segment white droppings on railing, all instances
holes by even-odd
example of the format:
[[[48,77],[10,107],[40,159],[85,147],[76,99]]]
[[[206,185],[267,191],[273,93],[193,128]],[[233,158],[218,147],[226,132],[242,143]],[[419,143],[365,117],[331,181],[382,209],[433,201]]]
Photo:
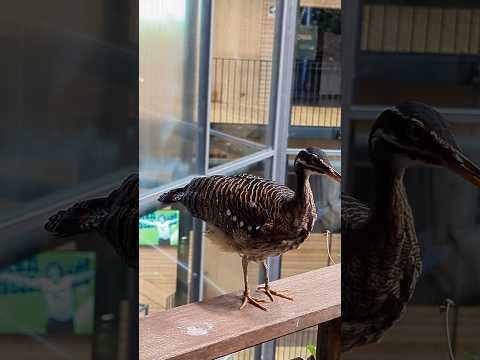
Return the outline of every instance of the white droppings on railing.
[[[207,324],[199,325],[195,325],[186,327],[185,332],[187,335],[194,336],[203,336],[208,335],[209,331],[213,328],[213,325],[206,323]]]

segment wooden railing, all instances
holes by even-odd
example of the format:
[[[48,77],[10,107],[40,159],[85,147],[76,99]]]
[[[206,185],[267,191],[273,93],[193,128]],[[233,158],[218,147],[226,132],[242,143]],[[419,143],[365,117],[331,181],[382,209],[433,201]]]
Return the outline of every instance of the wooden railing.
[[[317,348],[317,360],[336,360],[340,358],[340,334],[341,292],[340,287],[341,275],[340,264],[271,282],[274,289],[288,289],[290,295],[294,297],[294,302],[276,298],[274,303],[267,303],[268,311],[264,312],[252,306],[239,310],[240,300],[240,292],[232,293],[213,298],[202,302],[185,305],[142,318],[139,324],[140,360],[185,359],[213,359],[239,351],[252,346],[318,325]]]

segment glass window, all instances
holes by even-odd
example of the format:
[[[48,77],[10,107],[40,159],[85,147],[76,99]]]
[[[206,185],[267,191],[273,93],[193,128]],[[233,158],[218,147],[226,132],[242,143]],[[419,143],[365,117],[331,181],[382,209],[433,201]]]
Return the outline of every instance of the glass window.
[[[211,80],[211,101],[210,126],[212,130],[210,137],[210,167],[229,161],[262,149],[266,147],[269,121],[273,43],[276,0],[256,1],[241,1],[219,0],[215,2],[213,25],[213,54]]]
[[[135,81],[136,55],[136,44],[129,38],[135,33],[134,24],[129,23],[129,9],[114,16],[103,14],[108,7],[104,1],[79,3],[69,7],[63,6],[52,12],[52,2],[48,1],[42,6],[32,6],[20,16],[18,7],[10,8],[4,4],[0,17],[0,30],[3,40],[2,54],[0,66],[4,86],[0,88],[0,112],[2,119],[0,128],[0,222],[23,216],[30,211],[44,209],[66,199],[96,188],[103,180],[103,184],[120,181],[137,162],[136,149],[138,145],[137,120],[132,89]],[[114,37],[109,26],[117,26],[120,21],[123,25],[123,33]],[[85,17],[76,17],[81,12]]]
[[[302,6],[302,1],[298,14],[293,80],[291,116],[289,131],[289,147],[295,148],[304,147],[305,143],[324,148],[340,148],[341,88],[341,60],[340,56],[341,42],[341,13],[339,1],[329,8],[311,7]]]
[[[78,201],[107,195],[130,172],[136,171],[138,159],[137,70],[138,63],[137,10],[134,2],[88,1],[62,2],[45,0],[41,2],[2,3],[0,13],[0,33],[2,38],[0,68],[2,83],[0,88],[0,229],[0,343],[2,358],[29,359],[75,358],[80,359],[134,359],[135,337],[130,336],[136,322],[131,320],[136,314],[136,300],[129,291],[136,287],[136,280],[104,238],[92,233],[73,236],[55,237],[43,229],[47,219],[58,210]]]
[[[153,313],[188,303],[190,298],[191,281],[193,234],[193,219],[189,212],[179,205],[170,207],[160,208],[150,213],[143,215],[139,220],[139,302],[141,309],[140,316],[149,313]]]
[[[160,0],[147,0],[139,2],[140,22],[139,28],[140,52],[139,84],[140,146],[139,150],[140,166],[140,192],[144,193],[152,188],[198,172],[199,168],[199,138],[202,132],[198,125],[197,116],[198,96],[197,98],[198,80],[199,28],[196,24],[200,21],[199,9],[203,2]]]

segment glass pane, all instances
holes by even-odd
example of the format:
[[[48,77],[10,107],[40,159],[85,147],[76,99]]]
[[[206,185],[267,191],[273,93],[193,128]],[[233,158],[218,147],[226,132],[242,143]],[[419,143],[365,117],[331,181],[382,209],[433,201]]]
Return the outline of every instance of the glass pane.
[[[70,6],[62,6],[52,11],[59,4],[47,0],[43,6],[32,5],[27,8],[26,4],[10,6],[3,2],[0,12],[0,33],[3,40],[0,68],[3,85],[0,89],[0,130],[0,222],[24,215],[30,211],[41,211],[59,202],[106,184],[120,180],[129,172],[128,168],[137,162],[136,148],[138,143],[137,122],[132,90],[136,75],[136,45],[133,41],[136,29],[131,21],[128,7],[116,15],[104,13],[110,6],[104,1],[87,1]],[[117,26],[120,21],[123,25],[123,31],[114,37],[111,26]]]
[[[138,169],[138,141],[137,88],[138,42],[137,7],[133,1],[118,2],[93,0],[68,2],[48,1],[0,2],[0,76],[2,80],[0,91],[0,251],[0,339],[1,357],[7,359],[131,359],[136,338],[130,336],[136,322],[131,320],[136,303],[129,290],[136,288],[135,271],[129,271],[104,237],[94,233],[55,237],[44,228],[47,219],[59,210],[79,201],[107,195],[127,174]]]
[[[198,78],[199,28],[196,24],[200,21],[199,9],[203,2],[180,0],[146,0],[139,3],[140,19],[139,35],[140,45],[139,91],[140,99],[139,109],[140,119],[140,184],[142,193],[153,187],[199,172],[198,147],[200,132],[196,114],[198,102],[197,94]]]
[[[408,99],[413,99],[437,106],[446,107],[477,108],[480,104],[480,99],[478,89],[480,72],[479,65],[480,44],[479,46],[480,31],[477,25],[480,18],[480,4],[475,1],[464,1],[450,2],[418,0],[406,3],[395,0],[363,1],[361,24],[360,50],[356,58],[356,69],[353,100],[355,104],[384,105],[395,104]]]
[[[341,16],[340,1],[334,1],[332,8],[304,7],[299,8],[296,40],[295,59],[293,77],[292,102],[290,126],[289,131],[289,147],[296,148],[303,147],[305,143],[313,142],[323,148],[340,148],[341,88],[341,60],[340,56],[341,42]]]
[[[210,119],[212,132],[210,138],[210,167],[226,161],[237,159],[243,155],[265,148],[269,118],[270,91],[271,81],[273,42],[276,0],[254,1],[241,1],[219,0],[214,2],[215,6],[213,24],[213,56],[211,80],[211,110]],[[229,135],[229,143],[234,146],[224,146],[224,141],[221,134]]]
[[[189,212],[179,205],[170,207],[160,208],[139,218],[139,294],[140,316],[185,304],[189,301],[191,270],[191,259],[193,240],[192,223],[193,219]]]

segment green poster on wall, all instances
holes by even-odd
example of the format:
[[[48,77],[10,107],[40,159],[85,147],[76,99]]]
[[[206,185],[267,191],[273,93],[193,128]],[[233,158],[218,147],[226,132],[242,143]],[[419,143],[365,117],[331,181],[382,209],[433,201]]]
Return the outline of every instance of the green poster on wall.
[[[139,245],[144,246],[152,246],[164,244],[166,245],[177,246],[179,237],[179,210],[157,210],[139,218]]]

